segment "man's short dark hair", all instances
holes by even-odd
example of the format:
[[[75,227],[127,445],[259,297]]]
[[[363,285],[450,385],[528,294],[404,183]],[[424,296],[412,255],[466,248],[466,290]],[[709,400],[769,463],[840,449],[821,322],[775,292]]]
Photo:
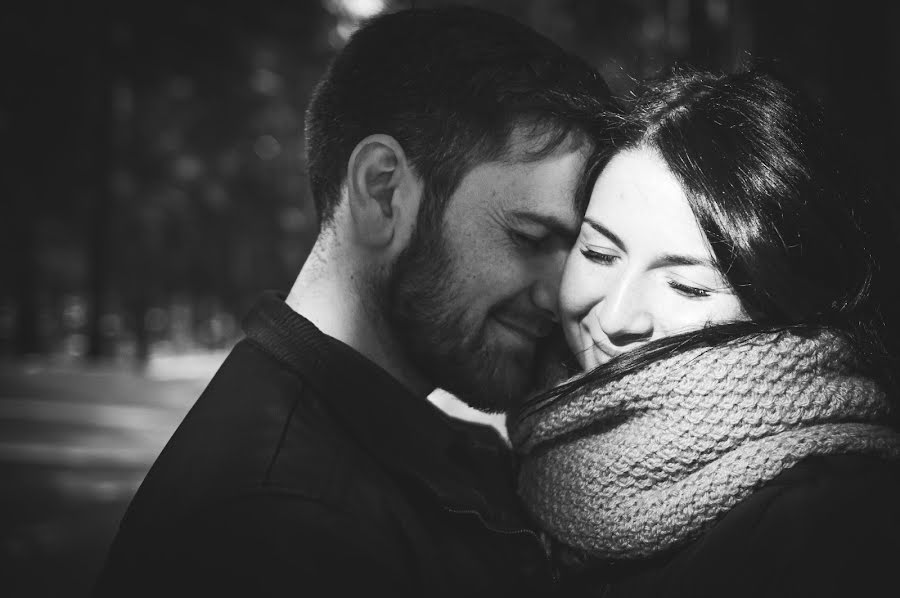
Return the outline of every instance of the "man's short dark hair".
[[[412,9],[378,16],[355,33],[315,88],[306,116],[307,161],[313,197],[322,227],[330,222],[338,202],[349,158],[356,144],[368,135],[379,133],[392,136],[401,144],[416,173],[423,179],[425,191],[421,210],[434,223],[443,213],[446,202],[467,172],[479,164],[510,157],[509,139],[516,128],[524,126],[530,146],[513,157],[518,161],[540,160],[573,136],[589,139],[610,99],[609,90],[600,75],[586,62],[509,17],[467,7],[453,7],[428,10]]]

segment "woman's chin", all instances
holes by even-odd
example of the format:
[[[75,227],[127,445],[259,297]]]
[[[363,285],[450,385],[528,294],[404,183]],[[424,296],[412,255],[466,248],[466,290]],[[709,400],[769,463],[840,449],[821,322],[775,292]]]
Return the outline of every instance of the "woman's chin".
[[[583,370],[587,372],[599,366],[604,365],[613,359],[613,357],[596,346],[593,346],[579,353],[579,362]]]
[[[578,360],[583,371],[588,372],[602,363],[597,359],[594,348],[589,348],[579,353]]]

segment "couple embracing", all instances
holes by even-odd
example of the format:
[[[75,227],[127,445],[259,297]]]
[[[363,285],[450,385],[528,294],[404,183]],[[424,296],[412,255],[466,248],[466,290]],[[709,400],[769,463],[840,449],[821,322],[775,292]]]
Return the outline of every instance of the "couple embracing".
[[[376,18],[357,32],[320,81],[306,115],[309,179],[321,224],[317,241],[288,295],[265,294],[244,321],[245,339],[238,343],[151,469],[123,521],[96,589],[97,595],[737,596],[865,595],[896,581],[892,565],[900,554],[900,436],[896,431],[897,393],[879,297],[883,215],[850,177],[824,124],[796,93],[765,73],[675,73],[621,107],[593,68],[516,21],[472,9],[407,10]],[[426,400],[435,388],[444,388],[478,410],[507,413],[510,446],[491,428],[452,419]]]

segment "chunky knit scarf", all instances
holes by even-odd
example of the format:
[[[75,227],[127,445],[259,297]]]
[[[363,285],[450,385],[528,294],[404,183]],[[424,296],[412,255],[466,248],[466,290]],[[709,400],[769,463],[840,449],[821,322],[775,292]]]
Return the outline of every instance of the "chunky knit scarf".
[[[807,456],[858,453],[900,458],[900,435],[881,424],[890,411],[886,396],[875,382],[859,374],[848,344],[835,334],[825,331],[808,338],[782,332],[750,337],[721,346],[692,349],[652,363],[604,386],[589,388],[535,414],[510,418],[510,437],[522,460],[518,491],[543,530],[563,543],[600,558],[623,558],[653,555],[693,539],[757,488]]]

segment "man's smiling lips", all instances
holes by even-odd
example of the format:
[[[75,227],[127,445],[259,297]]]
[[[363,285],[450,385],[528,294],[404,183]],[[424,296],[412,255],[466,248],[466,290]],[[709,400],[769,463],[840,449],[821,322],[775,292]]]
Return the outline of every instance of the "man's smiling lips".
[[[529,341],[534,342],[551,334],[555,326],[553,322],[543,317],[538,316],[525,320],[517,318],[513,318],[501,316],[495,316],[494,319],[504,327]]]

